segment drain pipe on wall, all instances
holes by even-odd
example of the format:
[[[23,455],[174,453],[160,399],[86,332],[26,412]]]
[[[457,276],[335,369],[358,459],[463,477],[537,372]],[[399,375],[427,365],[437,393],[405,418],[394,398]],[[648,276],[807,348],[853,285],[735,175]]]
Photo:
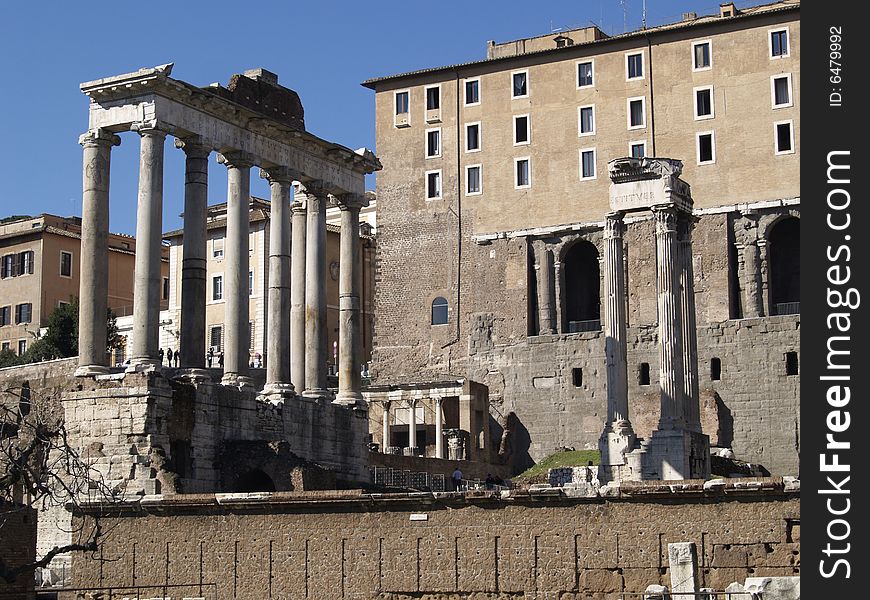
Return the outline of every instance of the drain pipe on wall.
[[[647,43],[649,62],[649,70],[650,120],[651,150],[651,156],[656,157],[655,127],[654,104],[654,96],[653,67],[652,46],[650,37],[648,32],[645,32],[645,36]]]
[[[455,92],[455,125],[456,139],[455,143],[456,151],[456,208],[455,213],[457,221],[457,260],[456,283],[456,298],[454,315],[456,336],[441,346],[442,350],[460,341],[461,290],[462,268],[462,199],[461,144],[460,103],[460,78],[458,70],[454,68]],[[450,367],[450,360],[448,356],[448,370]]]

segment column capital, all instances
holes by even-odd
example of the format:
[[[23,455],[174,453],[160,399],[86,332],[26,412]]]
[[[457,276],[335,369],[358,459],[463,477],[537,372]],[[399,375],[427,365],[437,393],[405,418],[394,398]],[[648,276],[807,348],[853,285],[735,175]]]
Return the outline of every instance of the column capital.
[[[625,228],[624,217],[625,213],[620,211],[607,213],[606,217],[604,231],[604,239],[619,239],[623,237],[625,232]]]
[[[231,152],[219,153],[217,159],[218,163],[223,164],[228,168],[232,167],[242,169],[252,167],[257,161],[256,157],[249,153],[242,151],[229,151]]]
[[[369,201],[365,194],[349,193],[336,196],[336,203],[340,210],[344,211],[347,210],[358,210],[369,205]]]
[[[120,137],[103,129],[98,129],[94,130],[90,130],[80,135],[78,143],[84,147],[105,146],[118,146],[122,142]]]
[[[289,167],[283,166],[274,166],[276,167],[260,168],[259,177],[268,181],[270,184],[275,183],[291,184],[299,179],[300,175],[300,172]]]
[[[327,197],[329,191],[322,180],[310,180],[305,182],[297,181],[294,185],[295,194],[303,194],[309,196],[314,196],[323,199]]]
[[[656,224],[656,235],[676,232],[678,220],[678,212],[675,205],[671,204],[652,205],[651,209],[654,215]]]
[[[187,156],[191,158],[208,158],[208,157],[212,150],[211,146],[205,143],[200,136],[191,136],[184,138],[179,138],[175,140],[175,147],[184,151]]]
[[[130,125],[130,130],[135,132],[142,136],[148,135],[164,137],[169,134],[173,133],[175,128],[168,124],[152,119],[153,120],[135,122]]]

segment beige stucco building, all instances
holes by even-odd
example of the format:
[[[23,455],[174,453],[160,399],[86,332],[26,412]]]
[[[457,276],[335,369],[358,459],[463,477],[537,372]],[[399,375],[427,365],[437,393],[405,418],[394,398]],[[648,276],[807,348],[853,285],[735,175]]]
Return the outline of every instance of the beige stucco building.
[[[508,459],[519,469],[563,446],[594,448],[605,417],[604,337],[601,328],[603,229],[609,206],[608,162],[619,157],[668,157],[683,161],[682,179],[690,184],[698,223],[694,231],[694,264],[702,402],[711,418],[705,429],[714,445],[733,447],[737,456],[784,475],[797,472],[799,399],[800,33],[798,0],[739,9],[729,2],[707,17],[688,12],[679,22],[609,37],[595,26],[502,43],[488,43],[486,59],[367,80],[363,85],[375,91],[377,152],[385,168],[377,174],[380,279],[377,291],[374,384],[466,378],[489,386],[493,434],[521,432]],[[657,418],[657,386],[655,257],[651,218],[643,215],[626,218],[630,399],[641,433],[648,433]]]
[[[68,303],[79,294],[81,219],[77,217],[62,217],[46,214],[35,217],[26,217],[0,224],[0,347],[9,349],[19,354],[23,353],[46,322],[51,312],[61,304]],[[119,316],[130,312],[133,296],[135,238],[120,234],[109,234],[109,275],[108,306]]]

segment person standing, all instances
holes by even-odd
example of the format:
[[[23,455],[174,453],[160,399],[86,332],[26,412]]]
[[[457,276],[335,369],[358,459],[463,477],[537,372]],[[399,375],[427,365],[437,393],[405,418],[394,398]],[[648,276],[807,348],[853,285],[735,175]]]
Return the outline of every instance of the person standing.
[[[174,356],[174,367],[178,368],[180,352],[180,348],[179,348],[175,351]]]
[[[160,348],[158,353],[160,365],[162,366],[162,362],[164,357],[164,350],[161,348]]]
[[[208,368],[212,368],[213,364],[214,355],[214,351],[213,347],[209,347],[206,357],[207,361]]]
[[[219,368],[223,369],[224,363],[224,354],[222,350],[219,354],[218,358]]]
[[[170,346],[170,348],[168,348],[166,354],[167,362],[167,366],[171,367],[172,366],[173,356],[173,351]]]
[[[460,491],[460,488],[463,475],[458,465],[457,465],[451,476],[452,480],[453,486],[454,491]]]

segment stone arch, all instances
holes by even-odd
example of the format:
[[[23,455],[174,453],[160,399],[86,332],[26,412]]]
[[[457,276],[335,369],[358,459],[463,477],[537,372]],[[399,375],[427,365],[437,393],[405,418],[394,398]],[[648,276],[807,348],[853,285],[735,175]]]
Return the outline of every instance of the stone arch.
[[[767,228],[769,293],[771,315],[784,314],[793,314],[799,312],[800,292],[800,218],[789,215],[785,215],[775,221]]]
[[[562,256],[563,283],[564,287],[563,320],[566,332],[587,331],[600,329],[601,309],[601,287],[600,256],[599,251],[595,244],[585,239],[580,239],[565,247]]]
[[[243,493],[248,492],[273,492],[277,490],[274,482],[270,476],[260,469],[251,469],[238,475],[235,482],[233,492]]]

